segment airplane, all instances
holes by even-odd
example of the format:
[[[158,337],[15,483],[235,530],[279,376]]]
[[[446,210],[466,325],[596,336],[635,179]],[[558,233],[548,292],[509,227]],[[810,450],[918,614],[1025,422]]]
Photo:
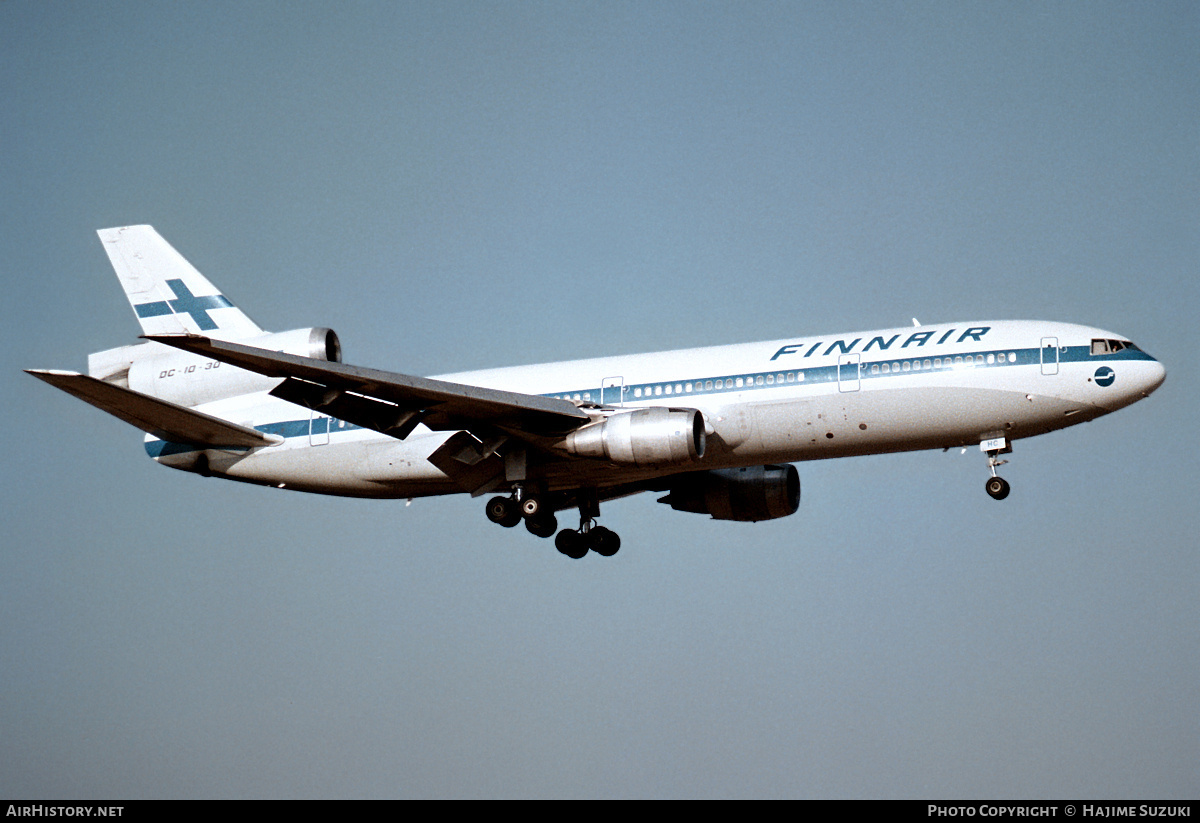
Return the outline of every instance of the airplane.
[[[1163,365],[1122,335],[1082,325],[1037,321],[968,321],[887,329],[465,372],[426,378],[345,364],[338,335],[326,327],[266,333],[148,225],[101,229],[98,234],[141,326],[145,341],[91,354],[87,373],[27,369],[30,374],[146,432],[146,453],[162,465],[199,474],[305,492],[369,498],[411,498],[450,494],[488,495],[486,517],[505,528],[521,524],[571,558],[614,555],[622,545],[616,532],[596,523],[603,502],[651,490],[673,509],[733,521],[761,521],[792,515],[800,505],[799,461],[977,445],[987,458],[986,492],[998,501],[1008,497],[1011,485],[995,472],[1016,441],[1092,420],[1149,396],[1166,379]],[[557,513],[578,509],[579,527],[558,529]]]

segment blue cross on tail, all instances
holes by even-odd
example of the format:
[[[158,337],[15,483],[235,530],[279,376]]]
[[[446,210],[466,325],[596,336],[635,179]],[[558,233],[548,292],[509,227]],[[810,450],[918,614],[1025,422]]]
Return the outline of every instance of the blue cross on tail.
[[[135,305],[135,310],[139,318],[144,318],[186,313],[190,315],[201,330],[213,330],[219,327],[206,312],[214,309],[232,307],[232,303],[222,295],[217,295],[198,297],[193,295],[181,279],[171,279],[166,282],[176,296],[175,300],[153,302]]]

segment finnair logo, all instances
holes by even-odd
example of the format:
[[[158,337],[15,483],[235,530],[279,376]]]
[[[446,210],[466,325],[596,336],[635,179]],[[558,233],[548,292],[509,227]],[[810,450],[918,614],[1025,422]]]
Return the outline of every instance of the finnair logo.
[[[824,347],[824,356],[828,356],[836,351],[841,354],[849,354],[862,342],[862,338],[857,338],[852,341],[838,340],[830,342],[826,341],[819,341],[812,344],[803,355],[807,359]],[[923,347],[939,334],[939,330],[926,329],[910,335],[899,348],[904,349],[912,345]],[[971,327],[962,332],[953,342],[960,344],[968,340],[980,342],[982,337],[990,331],[990,325],[981,327]],[[886,339],[881,336],[873,337],[862,350],[863,354],[869,352],[874,347],[881,351],[888,350],[899,338],[901,334],[896,334]],[[807,344],[797,343],[783,346],[769,359],[773,361],[784,355],[798,354]],[[958,330],[953,328],[941,334],[933,345],[941,345],[952,339]]]
[[[153,302],[135,305],[135,310],[138,318],[146,318],[177,314],[189,314],[201,330],[211,330],[219,328],[217,324],[208,314],[209,310],[232,307],[232,303],[222,295],[202,296],[194,296],[180,278],[165,281],[176,296],[175,300]]]
[[[1102,387],[1107,387],[1112,385],[1115,381],[1115,371],[1109,367],[1105,366],[1097,369],[1094,375],[1094,380],[1096,384]]]

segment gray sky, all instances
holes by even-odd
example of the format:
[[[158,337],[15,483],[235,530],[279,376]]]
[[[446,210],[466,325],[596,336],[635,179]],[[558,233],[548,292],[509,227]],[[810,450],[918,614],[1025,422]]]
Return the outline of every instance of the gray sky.
[[[1195,798],[1200,791],[1200,624],[1195,412],[1200,201],[1200,6],[1194,3],[37,3],[0,3],[0,237],[5,287],[2,386],[10,413],[0,568],[0,797],[654,796]],[[487,522],[480,500],[352,501],[255,488],[168,471],[145,458],[140,433],[19,372],[27,367],[83,369],[87,352],[132,342],[138,329],[94,232],[101,227],[149,222],[267,329],[328,325],[340,332],[349,362],[422,374],[559,359],[967,319],[1040,318],[1094,324],[1129,336],[1165,363],[1169,379],[1152,399],[1087,425],[1019,443],[1004,473],[1015,490],[1002,505],[985,496],[982,455],[933,452],[800,464],[805,499],[795,517],[763,524],[719,523],[657,505],[650,494],[604,506],[604,521],[624,538],[618,557],[567,561],[547,542]]]

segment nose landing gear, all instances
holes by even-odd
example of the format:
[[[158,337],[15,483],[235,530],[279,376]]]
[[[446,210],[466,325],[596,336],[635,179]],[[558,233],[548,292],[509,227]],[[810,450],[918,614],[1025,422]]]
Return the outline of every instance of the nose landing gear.
[[[1008,497],[1011,490],[1010,484],[996,473],[996,467],[1009,463],[998,458],[1002,454],[1012,453],[1012,447],[1003,436],[983,440],[979,447],[988,455],[988,466],[991,476],[986,482],[985,487],[987,494],[996,500],[1002,500]]]
[[[985,487],[988,494],[996,500],[1003,500],[1010,494],[1010,485],[1007,481],[1000,477],[996,476],[988,479]]]

